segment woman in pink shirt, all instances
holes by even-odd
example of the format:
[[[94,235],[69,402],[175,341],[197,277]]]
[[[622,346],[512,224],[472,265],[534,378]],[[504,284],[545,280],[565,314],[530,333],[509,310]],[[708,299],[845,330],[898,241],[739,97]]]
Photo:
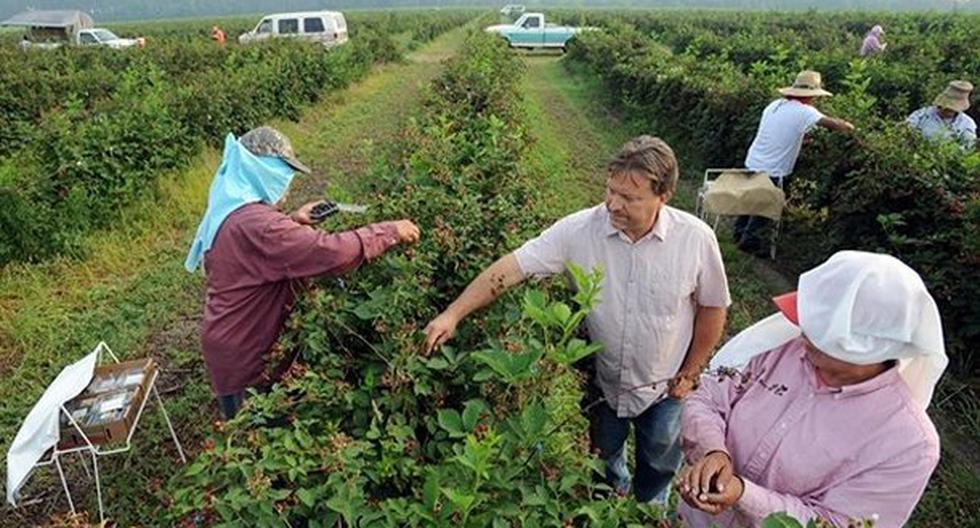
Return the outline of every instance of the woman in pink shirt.
[[[676,482],[684,501],[677,513],[691,527],[757,526],[771,513],[785,512],[805,523],[815,517],[846,528],[850,520],[872,519],[879,528],[900,527],[908,520],[937,464],[940,452],[938,435],[926,412],[934,387],[947,364],[938,309],[920,277],[911,268],[891,256],[844,250],[800,277],[798,291],[775,299],[780,311],[742,332],[723,347],[711,364],[716,369],[688,399],[682,412],[682,445],[688,465]]]

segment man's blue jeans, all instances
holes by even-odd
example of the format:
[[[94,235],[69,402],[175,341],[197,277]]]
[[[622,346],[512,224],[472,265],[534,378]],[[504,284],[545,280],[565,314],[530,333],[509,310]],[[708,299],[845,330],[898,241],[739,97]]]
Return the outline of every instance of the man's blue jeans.
[[[682,453],[679,445],[681,401],[671,398],[665,398],[651,406],[636,418],[619,418],[608,404],[597,405],[594,428],[594,444],[599,448],[600,456],[606,463],[606,480],[617,492],[625,494],[630,490],[630,473],[626,463],[625,445],[631,423],[633,423],[636,467],[633,482],[633,490],[636,501],[645,503],[652,501],[666,506],[672,480],[682,461]]]

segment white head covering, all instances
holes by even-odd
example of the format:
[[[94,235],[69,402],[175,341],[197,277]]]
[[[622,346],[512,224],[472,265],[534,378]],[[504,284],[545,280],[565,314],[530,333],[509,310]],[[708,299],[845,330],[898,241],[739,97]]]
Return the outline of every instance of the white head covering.
[[[711,366],[744,367],[752,357],[776,348],[803,334],[821,351],[841,361],[864,365],[899,359],[899,371],[916,401],[924,408],[928,406],[935,386],[947,364],[940,317],[937,306],[919,275],[904,263],[891,256],[857,251],[840,251],[819,266],[801,275],[798,284],[797,301],[799,325],[795,325],[780,312],[753,325],[725,344],[712,361]]]

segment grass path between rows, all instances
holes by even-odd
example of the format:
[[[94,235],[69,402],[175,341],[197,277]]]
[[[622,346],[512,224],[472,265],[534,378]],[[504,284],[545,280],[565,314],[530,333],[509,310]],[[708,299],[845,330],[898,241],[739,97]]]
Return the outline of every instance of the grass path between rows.
[[[636,119],[619,115],[605,98],[601,84],[588,76],[565,67],[558,56],[528,54],[525,61],[528,67],[524,87],[531,130],[537,141],[529,157],[544,173],[562,175],[551,180],[565,183],[549,187],[556,196],[546,201],[555,207],[552,216],[555,220],[569,213],[601,202],[604,198],[605,164],[629,138],[642,133],[660,135],[657,130],[648,130]],[[980,492],[980,477],[977,473],[977,440],[967,438],[944,418],[950,411],[937,409],[935,404],[930,411],[935,417],[943,439],[943,457],[909,525],[914,527],[975,526],[980,514],[975,498]],[[790,280],[771,269],[765,262],[745,255],[735,248],[727,226],[722,225],[718,234],[733,300],[726,335],[731,336],[774,310],[768,300],[774,295],[794,289],[795,280]],[[702,178],[703,162],[684,153],[682,145],[674,145],[680,160],[682,177],[671,205],[693,212],[695,191]]]
[[[220,151],[208,150],[187,169],[164,177],[154,198],[124,211],[113,229],[91,236],[85,258],[61,259],[38,265],[11,266],[0,271],[0,449],[5,453],[20,423],[46,386],[63,366],[78,359],[104,339],[120,357],[153,356],[166,366],[165,376],[157,383],[187,451],[196,451],[204,434],[218,416],[199,353],[199,331],[203,289],[202,275],[186,273],[182,263],[206,202],[209,184],[220,159]],[[317,172],[295,180],[288,202],[293,205],[323,197],[328,186],[331,193],[345,195],[359,176],[369,168],[381,145],[393,139],[419,104],[422,88],[441,70],[441,62],[455,52],[465,33],[458,28],[409,54],[404,62],[379,66],[352,87],[330,94],[305,112],[300,121],[271,123],[290,137],[298,154]],[[176,452],[167,441],[159,414],[149,407],[136,437],[134,455],[103,467],[103,492],[112,517],[123,524],[154,524],[163,506],[152,494],[176,469]],[[25,493],[49,499],[36,506],[12,510],[6,504],[0,510],[0,526],[22,526],[46,520],[49,512],[67,511],[67,504],[41,470]],[[71,473],[80,480],[74,491],[77,507],[95,512],[93,487],[76,466]]]

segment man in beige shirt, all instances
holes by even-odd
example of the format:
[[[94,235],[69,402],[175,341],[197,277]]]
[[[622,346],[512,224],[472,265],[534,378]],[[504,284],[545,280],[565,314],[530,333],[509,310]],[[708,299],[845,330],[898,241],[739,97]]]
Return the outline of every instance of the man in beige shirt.
[[[605,203],[567,216],[511,254],[506,255],[484,270],[444,312],[426,326],[426,352],[451,339],[459,322],[529,276],[546,276],[564,272],[568,261],[588,270],[599,265],[605,270],[600,302],[585,321],[591,339],[604,347],[596,358],[596,382],[605,399],[593,417],[593,441],[607,465],[606,477],[617,491],[625,494],[631,485],[624,449],[631,422],[635,430],[636,462],[634,493],[638,501],[665,503],[671,480],[680,463],[679,434],[680,400],[689,393],[721,336],[730,299],[721,255],[713,230],[694,216],[666,205],[674,191],[678,177],[677,161],[671,148],[659,138],[643,135],[628,142],[609,164]],[[653,382],[671,378],[669,385]]]

